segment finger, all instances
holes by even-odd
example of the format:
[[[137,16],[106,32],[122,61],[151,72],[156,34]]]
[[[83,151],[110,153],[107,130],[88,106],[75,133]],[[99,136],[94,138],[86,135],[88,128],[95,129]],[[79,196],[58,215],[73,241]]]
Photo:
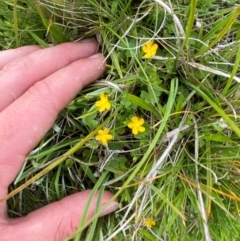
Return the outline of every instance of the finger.
[[[40,50],[32,53],[24,57],[15,59],[3,67],[0,73],[0,89],[1,95],[0,108],[0,112],[20,96],[31,86],[38,81],[48,76],[58,70],[79,59],[85,58],[90,56],[96,53],[98,46],[96,41],[91,40],[90,42],[66,43],[45,49]]]
[[[19,171],[26,156],[38,143],[47,131],[53,124],[58,114],[74,97],[82,88],[84,86],[101,76],[104,70],[104,67],[99,68],[102,64],[104,60],[102,55],[97,54],[89,58],[76,61],[41,81],[38,82],[27,91],[17,100],[0,113],[0,197],[6,194],[8,185],[12,182]]]
[[[0,52],[0,70],[8,63],[15,59],[26,56],[27,55],[39,50],[42,49],[41,47],[36,45],[31,45],[33,46],[26,46],[15,49],[5,50]]]
[[[85,209],[88,198],[90,194],[90,191],[84,191],[79,193],[74,194],[65,198],[60,201],[50,204],[40,209],[35,211],[23,218],[20,218],[10,221],[10,226],[5,230],[5,234],[0,235],[2,238],[1,240],[38,241],[46,240],[51,241],[62,241],[76,231],[79,225],[80,221]],[[90,205],[87,215],[87,221],[93,216],[95,211],[98,198],[98,195],[95,195]],[[101,214],[100,216],[103,216],[114,211],[118,209],[118,202],[112,202]],[[113,195],[108,192],[104,192],[101,202],[101,206],[103,206],[111,199]]]

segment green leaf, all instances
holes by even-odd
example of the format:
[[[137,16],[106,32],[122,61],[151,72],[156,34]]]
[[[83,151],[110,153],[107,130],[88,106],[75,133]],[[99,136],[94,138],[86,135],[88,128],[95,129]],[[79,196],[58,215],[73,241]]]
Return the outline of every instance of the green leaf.
[[[45,48],[49,47],[48,43],[47,43],[44,41],[31,31],[29,31],[30,34],[38,44]]]
[[[159,112],[150,104],[146,103],[147,102],[142,99],[134,95],[130,94],[129,95],[128,93],[127,98],[130,100],[136,105],[144,109],[153,113],[156,117],[161,118],[161,116]]]
[[[236,143],[230,139],[230,138],[219,133],[217,134],[211,134],[207,133],[209,134],[204,134],[201,138],[206,140],[218,142],[227,143]]]
[[[221,40],[226,33],[230,30],[232,25],[234,24],[240,13],[240,6],[238,6],[234,12],[226,18],[222,20],[222,18],[212,29],[202,40],[202,42],[205,42],[215,34],[217,34],[216,38],[212,41],[209,45],[198,52],[196,56],[202,55],[204,53],[214,46],[215,44]],[[222,30],[218,33],[215,33],[219,30]]]
[[[146,230],[140,230],[139,233],[140,234],[142,235],[145,241],[156,241],[156,237],[151,234],[151,233]]]
[[[89,115],[85,115],[82,119],[83,123],[92,129],[98,126],[98,122],[95,118],[97,114],[97,112],[94,112]]]

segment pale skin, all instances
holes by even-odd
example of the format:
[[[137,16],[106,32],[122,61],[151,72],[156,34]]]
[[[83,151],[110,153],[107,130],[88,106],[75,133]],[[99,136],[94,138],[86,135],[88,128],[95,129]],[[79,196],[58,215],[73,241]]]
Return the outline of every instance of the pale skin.
[[[38,46],[27,46],[12,50],[8,50],[0,52],[0,200],[8,193],[8,186],[13,182],[29,152],[34,149],[41,139],[52,126],[58,114],[79,92],[85,85],[89,84],[101,76],[105,69],[103,56],[97,53],[98,45],[94,40],[76,43],[66,43],[45,49]],[[3,241],[62,241],[77,229],[86,202],[90,194],[90,190],[86,190],[67,197],[57,202],[50,204],[23,217],[14,219],[9,219],[7,213],[7,207],[6,202],[0,202],[0,240]],[[114,211],[119,207],[115,200],[101,214],[101,216],[105,215]],[[97,199],[97,195],[95,195],[88,212],[88,219],[92,217],[96,206]],[[105,191],[101,202],[103,206],[113,197],[112,193]]]

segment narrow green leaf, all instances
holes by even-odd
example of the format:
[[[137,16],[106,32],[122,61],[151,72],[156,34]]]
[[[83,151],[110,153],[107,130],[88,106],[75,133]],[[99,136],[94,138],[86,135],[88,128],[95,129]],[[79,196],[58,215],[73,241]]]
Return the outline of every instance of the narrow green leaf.
[[[201,136],[202,139],[212,141],[226,143],[236,143],[230,139],[230,138],[219,133],[217,134],[212,134],[206,133],[208,134],[203,134],[205,135]]]
[[[30,34],[36,42],[40,45],[45,48],[48,48],[49,47],[48,43],[47,43],[36,35],[36,34],[31,31],[29,31]]]
[[[221,32],[217,35],[215,39],[210,43],[208,47],[205,48],[199,52],[198,52],[196,56],[202,55],[204,53],[214,46],[217,42],[219,42],[222,38],[230,29],[233,24],[234,24],[240,13],[240,6],[238,7],[237,7],[235,11],[227,18],[221,22],[220,22],[218,26],[222,28]]]
[[[130,101],[136,105],[144,109],[153,113],[156,117],[161,118],[161,116],[159,112],[150,104],[147,103],[142,99],[134,95],[130,94],[128,94],[127,97]]]
[[[188,20],[186,28],[186,36],[184,40],[183,45],[185,45],[188,41],[189,38],[192,31],[193,26],[195,19],[195,15],[197,3],[197,0],[193,0],[191,1],[190,2],[190,12],[188,18],[187,18]]]
[[[237,74],[239,68],[240,62],[240,44],[239,44],[236,58],[232,72],[230,78],[229,78],[225,87],[223,91],[222,90],[222,95],[224,95],[224,97],[227,93],[227,92],[229,89],[233,81],[234,76]]]
[[[231,119],[224,111],[224,110],[217,105],[215,101],[214,101],[200,89],[200,86],[196,86],[191,83],[187,81],[183,81],[188,85],[191,86],[192,90],[193,88],[197,93],[201,95],[203,99],[207,101],[220,115],[227,123],[238,136],[240,137],[240,130],[239,128]]]

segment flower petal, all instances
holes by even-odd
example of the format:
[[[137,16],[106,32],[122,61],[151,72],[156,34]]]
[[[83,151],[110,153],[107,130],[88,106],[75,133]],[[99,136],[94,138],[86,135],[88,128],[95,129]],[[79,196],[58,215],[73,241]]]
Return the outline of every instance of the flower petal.
[[[101,112],[105,111],[105,106],[104,105],[99,108],[99,112]]]
[[[151,57],[152,57],[156,55],[156,50],[152,49],[154,50],[151,50],[150,55],[151,53]]]
[[[108,134],[109,130],[108,128],[104,128],[103,131],[104,136],[105,135]]]
[[[139,125],[143,125],[145,121],[144,120],[142,117],[141,119],[139,119],[138,123]]]
[[[110,134],[106,135],[106,137],[107,140],[112,140],[113,138],[114,137]]]
[[[107,140],[104,138],[102,138],[101,141],[103,145],[107,145]]]
[[[100,101],[96,101],[95,104],[97,107],[101,107],[102,103],[101,99]]]
[[[148,52],[142,57],[147,58],[151,58],[152,57],[150,52]]]
[[[138,129],[139,132],[144,132],[145,131],[145,127],[139,126]]]
[[[156,44],[152,44],[154,45],[150,48],[153,50],[157,50],[158,49],[158,45]]]
[[[105,106],[105,109],[109,110],[111,108],[111,104],[108,102],[106,102],[104,106]]]
[[[99,130],[98,133],[99,135],[103,135],[104,133],[104,131],[103,130]]]
[[[104,93],[101,93],[100,95],[100,99],[103,100],[104,100],[108,97],[107,96],[106,97]]]
[[[131,129],[135,126],[134,123],[132,123],[132,122],[128,124],[128,127]]]
[[[138,117],[137,116],[133,116],[131,120],[132,120],[133,123],[137,123],[138,121]]]
[[[135,135],[139,134],[138,133],[138,129],[139,128],[135,127],[132,129],[132,133]]]
[[[152,41],[148,41],[146,44],[147,48],[150,49],[151,49],[151,48],[153,44],[153,42]]]
[[[101,135],[97,135],[95,138],[95,140],[99,141],[100,139],[101,141]]]
[[[142,51],[145,53],[149,52],[148,51],[148,49],[146,45],[142,46]]]

